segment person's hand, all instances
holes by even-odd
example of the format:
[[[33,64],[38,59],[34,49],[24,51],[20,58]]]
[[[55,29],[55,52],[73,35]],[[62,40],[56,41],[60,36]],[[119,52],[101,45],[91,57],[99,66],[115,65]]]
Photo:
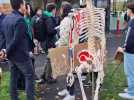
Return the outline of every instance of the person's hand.
[[[124,52],[124,48],[120,47],[118,47],[117,51],[120,52],[124,53],[122,52]]]
[[[0,60],[2,60],[6,59],[6,55],[4,51],[0,51]]]
[[[4,58],[4,54],[5,55],[3,51],[0,51],[0,60],[1,60]]]

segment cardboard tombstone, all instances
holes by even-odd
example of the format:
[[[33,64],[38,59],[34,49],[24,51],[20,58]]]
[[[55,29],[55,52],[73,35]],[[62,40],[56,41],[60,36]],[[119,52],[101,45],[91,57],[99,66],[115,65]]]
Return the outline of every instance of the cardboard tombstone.
[[[70,66],[68,60],[68,47],[66,46],[63,47],[55,48],[49,50],[49,55],[52,67],[52,72],[54,77],[65,75],[70,71]],[[77,57],[77,54],[84,49],[87,49],[88,48],[88,44],[86,43],[83,43],[75,45],[74,50],[74,55],[73,62],[74,62],[73,64],[74,68],[80,64]]]
[[[118,47],[115,53],[114,57],[115,61],[117,64],[121,64],[123,62],[124,58],[124,51],[122,47]]]

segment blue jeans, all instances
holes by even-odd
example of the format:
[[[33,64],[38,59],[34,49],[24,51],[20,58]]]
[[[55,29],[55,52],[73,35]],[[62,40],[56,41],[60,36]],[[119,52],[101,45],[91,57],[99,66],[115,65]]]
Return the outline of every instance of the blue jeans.
[[[17,79],[18,81],[17,75],[18,77],[20,70],[24,76],[25,80],[25,90],[27,98],[27,100],[35,100],[34,95],[35,94],[34,91],[34,69],[32,63],[32,61],[30,60],[28,61],[27,61],[24,63],[20,63],[12,61],[9,62],[10,68],[10,74],[11,72],[10,79],[10,92],[11,100],[19,100],[18,95],[17,89],[18,91],[17,84]]]
[[[132,95],[133,97],[134,95],[134,54],[130,54],[125,52],[124,55],[124,68],[125,74],[127,78],[128,86],[128,94]]]

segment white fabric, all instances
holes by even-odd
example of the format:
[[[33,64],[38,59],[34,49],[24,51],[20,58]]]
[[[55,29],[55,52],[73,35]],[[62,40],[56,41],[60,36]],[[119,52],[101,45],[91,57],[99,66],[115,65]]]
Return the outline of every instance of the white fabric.
[[[63,90],[58,92],[59,97],[60,96],[64,96],[69,95],[69,93],[67,89],[63,89]]]
[[[2,73],[2,69],[0,67],[0,75]]]
[[[119,93],[119,96],[124,99],[129,99],[134,100],[134,96],[132,96],[127,93]]]
[[[68,95],[62,100],[75,100],[75,96]]]
[[[63,46],[67,46],[69,42],[69,35],[71,28],[72,20],[68,17],[66,17],[61,21],[60,26],[60,31],[59,36],[60,34],[60,38],[56,43],[56,44],[58,47]]]

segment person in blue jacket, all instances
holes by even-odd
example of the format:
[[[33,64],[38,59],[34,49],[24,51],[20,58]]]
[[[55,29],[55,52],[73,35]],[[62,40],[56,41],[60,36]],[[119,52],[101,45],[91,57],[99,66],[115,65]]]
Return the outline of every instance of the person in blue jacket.
[[[131,99],[133,100],[134,98],[134,3],[131,3],[127,5],[128,11],[127,9],[127,13],[130,18],[130,20],[128,26],[128,30],[125,42],[124,49],[124,68],[125,74],[127,79],[128,87],[129,88],[125,89],[125,93],[120,93],[119,96],[125,99]]]

